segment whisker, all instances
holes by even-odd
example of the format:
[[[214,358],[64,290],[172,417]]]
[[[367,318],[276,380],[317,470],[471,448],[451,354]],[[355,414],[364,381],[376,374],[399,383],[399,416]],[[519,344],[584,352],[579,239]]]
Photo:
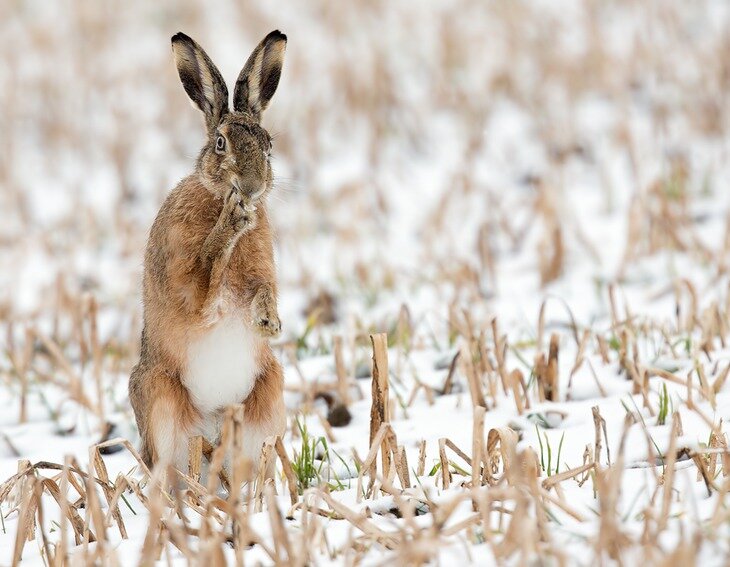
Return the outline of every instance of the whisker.
[[[301,192],[304,188],[303,184],[292,180],[283,180],[275,179],[273,183],[273,187],[278,190],[291,193],[297,193]]]
[[[275,199],[280,202],[286,204],[287,202],[283,197],[282,195],[278,194],[274,191],[273,191],[269,193],[270,198]]]

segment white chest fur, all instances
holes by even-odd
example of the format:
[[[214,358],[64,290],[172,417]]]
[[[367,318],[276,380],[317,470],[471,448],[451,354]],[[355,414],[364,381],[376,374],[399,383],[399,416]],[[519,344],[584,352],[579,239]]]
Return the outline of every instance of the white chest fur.
[[[188,351],[188,366],[183,382],[189,391],[194,403],[201,412],[209,412],[225,406],[243,401],[251,393],[258,370],[258,339],[244,322],[241,316],[236,314],[227,314],[214,324],[206,333],[190,343]]]

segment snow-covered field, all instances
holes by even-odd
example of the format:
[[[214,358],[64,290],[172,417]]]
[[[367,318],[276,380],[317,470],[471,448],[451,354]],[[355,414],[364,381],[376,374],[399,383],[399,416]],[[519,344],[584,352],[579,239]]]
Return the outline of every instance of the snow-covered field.
[[[0,3],[0,483],[0,565],[24,564],[192,562],[263,564],[605,564],[726,565],[730,560],[730,462],[726,423],[730,416],[730,6],[725,0],[562,0],[293,2],[35,2]],[[285,368],[289,427],[282,444],[294,468],[277,461],[276,493],[252,481],[243,492],[247,505],[188,481],[177,493],[159,492],[127,449],[102,455],[109,481],[89,450],[107,436],[138,440],[126,392],[129,373],[138,356],[142,251],[149,227],[166,192],[191,169],[205,132],[198,112],[190,107],[173,66],[168,38],[180,29],[199,40],[230,82],[259,38],[277,27],[290,37],[282,81],[264,121],[274,140],[276,187],[269,204],[276,229],[282,335],[275,349]],[[389,425],[383,429],[392,467],[377,453],[375,476],[370,470],[372,334],[387,333]],[[329,426],[327,401],[347,404],[352,419],[347,426]],[[296,475],[296,505],[291,501],[286,472]],[[91,491],[81,471],[99,480]]]

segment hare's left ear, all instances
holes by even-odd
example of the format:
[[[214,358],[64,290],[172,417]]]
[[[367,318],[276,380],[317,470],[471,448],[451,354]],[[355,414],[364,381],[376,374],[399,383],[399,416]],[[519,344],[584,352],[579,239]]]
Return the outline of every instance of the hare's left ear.
[[[282,70],[287,38],[284,34],[277,30],[268,34],[253,51],[239,75],[233,92],[233,106],[236,111],[250,113],[255,119],[260,121],[262,113],[267,107],[277,88]]]
[[[202,48],[194,40],[180,31],[172,37],[172,48],[180,79],[186,92],[190,98],[204,114],[209,135],[213,133],[223,117],[228,111],[228,91],[224,81],[219,71]]]

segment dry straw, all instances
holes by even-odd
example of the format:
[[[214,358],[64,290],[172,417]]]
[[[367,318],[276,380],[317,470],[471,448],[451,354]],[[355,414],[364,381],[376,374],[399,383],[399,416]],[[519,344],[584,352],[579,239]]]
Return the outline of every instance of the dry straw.
[[[129,441],[113,437],[91,447],[86,466],[69,457],[60,462],[28,462],[15,439],[0,433],[0,446],[18,459],[17,472],[0,485],[3,522],[17,527],[9,557],[15,566],[34,545],[47,565],[120,564],[116,544],[130,533],[131,506],[147,521],[136,562],[147,565],[179,555],[192,564],[250,563],[250,554],[276,565],[356,564],[382,553],[393,563],[445,562],[447,547],[477,562],[569,564],[564,538],[571,538],[593,564],[693,564],[701,551],[727,551],[730,452],[721,419],[730,365],[724,358],[730,329],[730,294],[726,290],[730,252],[730,216],[724,214],[724,230],[715,241],[705,238],[707,215],[695,195],[713,190],[722,159],[700,172],[689,161],[715,141],[728,139],[728,38],[701,24],[703,3],[667,2],[661,6],[627,0],[615,3],[586,2],[575,24],[588,43],[579,56],[566,51],[564,22],[534,4],[457,2],[434,15],[407,3],[365,2],[319,10],[315,30],[325,46],[369,32],[379,40],[313,57],[305,48],[289,49],[285,80],[319,87],[300,90],[276,121],[285,131],[275,139],[276,151],[307,189],[280,187],[283,211],[295,212],[278,228],[282,254],[294,267],[286,284],[313,298],[322,293],[310,254],[325,226],[336,248],[336,275],[376,305],[386,292],[421,286],[438,300],[433,311],[447,319],[445,333],[427,331],[414,304],[400,306],[390,317],[349,315],[327,308],[334,330],[316,321],[306,335],[276,346],[299,383],[288,380],[287,389],[301,398],[301,413],[312,415],[319,395],[332,395],[352,410],[363,392],[356,381],[371,354],[370,431],[359,440],[368,451],[352,475],[355,494],[340,495],[325,477],[302,491],[288,437],[267,439],[258,470],[276,466],[275,481],[253,474],[254,464],[224,457],[243,443],[240,409],[228,411],[219,447],[200,437],[190,439],[188,471],[148,470]],[[39,257],[59,266],[31,312],[22,312],[13,299],[0,298],[3,343],[0,387],[18,398],[17,420],[26,423],[38,398],[59,431],[69,407],[106,432],[107,416],[129,411],[112,391],[139,356],[138,269],[150,218],[139,212],[159,203],[190,154],[195,122],[166,57],[149,56],[145,46],[167,44],[158,15],[215,46],[202,7],[162,0],[152,13],[146,2],[125,4],[125,21],[140,31],[140,55],[128,61],[119,53],[120,37],[130,35],[105,3],[71,2],[54,18],[40,18],[11,2],[0,5],[0,16],[11,25],[0,36],[0,56],[6,77],[0,95],[3,110],[0,167],[4,276],[19,288],[24,257]],[[584,258],[603,267],[604,251],[588,230],[592,221],[574,202],[576,165],[596,176],[605,212],[620,218],[619,268],[614,282],[594,282],[610,323],[586,329],[564,301],[548,296],[525,340],[505,318],[493,318],[491,297],[510,293],[513,254],[546,292]],[[526,420],[561,421],[560,404],[573,403],[586,381],[604,399],[614,391],[604,379],[607,371],[625,378],[637,404],[627,403],[624,429],[617,434],[604,410],[586,411],[584,427],[590,437],[581,462],[549,464]],[[443,116],[454,126],[455,165],[443,171],[441,193],[424,202],[412,245],[419,269],[407,270],[390,258],[387,234],[402,222],[391,195],[414,181],[401,166],[442,138]],[[491,151],[487,127],[505,103],[527,115],[545,165],[538,171],[506,170],[521,183],[509,188],[478,175]],[[401,427],[416,404],[440,404],[446,397],[471,423],[460,444],[442,435],[411,446]],[[669,300],[674,306],[663,318],[646,318],[630,292],[636,266],[661,254],[677,258],[680,271],[642,295],[650,302]],[[333,138],[364,128],[362,163],[367,175],[320,188],[318,164],[332,163]],[[623,16],[651,23],[652,37],[673,38],[665,50],[639,37],[624,58],[606,39]],[[435,346],[448,354],[438,389],[416,378],[409,392],[406,379],[413,353]],[[239,38],[278,26],[258,2],[233,2],[227,17]],[[72,172],[94,164],[120,189],[99,214]],[[131,286],[122,295],[76,268],[79,249],[96,260],[112,259]],[[584,130],[574,109],[586,100],[609,104],[617,122],[598,136]],[[627,510],[622,491],[635,467],[642,467],[653,489]],[[68,197],[70,211],[45,224],[36,210],[50,188]],[[299,358],[315,353],[331,355],[334,371],[313,384]],[[135,460],[136,471],[110,478],[104,454],[121,447]],[[646,121],[652,140],[682,131],[688,143],[669,148],[644,144],[635,126]],[[698,482],[710,518],[692,520],[686,481]],[[681,420],[700,424],[709,435],[688,447]],[[646,460],[629,463],[628,433],[646,445]],[[164,102],[164,112],[141,111],[136,92]],[[618,199],[616,163],[632,189],[627,203]],[[652,429],[662,416],[668,430],[666,445],[656,445]],[[405,90],[399,79],[407,68],[426,80]],[[323,434],[331,441],[348,438],[322,417]],[[702,286],[685,265],[685,259],[711,275]],[[427,30],[432,43],[425,58],[424,45],[410,30]],[[345,541],[327,535],[332,524],[347,526]],[[484,53],[510,54],[485,66]],[[489,427],[504,410],[516,417]],[[572,497],[582,486],[590,505]],[[408,32],[393,35],[389,21]],[[663,157],[645,164],[653,150]]]

